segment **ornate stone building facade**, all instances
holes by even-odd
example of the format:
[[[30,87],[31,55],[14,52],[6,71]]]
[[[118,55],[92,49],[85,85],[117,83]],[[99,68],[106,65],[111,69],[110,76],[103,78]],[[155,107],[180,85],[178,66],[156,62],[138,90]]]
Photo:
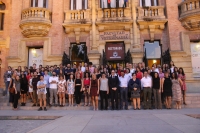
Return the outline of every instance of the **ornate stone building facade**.
[[[72,62],[84,62],[87,53],[89,60],[94,64],[98,65],[103,63],[103,59],[107,59],[107,62],[114,65],[117,62],[123,63],[124,56],[127,52],[131,57],[133,63],[137,63],[143,61],[144,55],[146,55],[147,63],[146,65],[151,66],[152,63],[163,64],[162,53],[169,49],[172,59],[177,67],[184,67],[187,77],[188,84],[192,84],[193,88],[198,87],[199,78],[194,78],[192,70],[191,55],[191,43],[198,43],[200,40],[200,0],[0,0],[0,44],[1,82],[4,72],[8,65],[17,68],[17,66],[29,66],[37,60],[30,60],[31,52],[35,58],[40,56],[40,64],[49,65],[60,64],[64,52],[69,56]],[[36,55],[37,49],[40,49],[40,55]],[[111,57],[103,57],[103,55],[109,56]],[[109,52],[113,52],[110,56]]]

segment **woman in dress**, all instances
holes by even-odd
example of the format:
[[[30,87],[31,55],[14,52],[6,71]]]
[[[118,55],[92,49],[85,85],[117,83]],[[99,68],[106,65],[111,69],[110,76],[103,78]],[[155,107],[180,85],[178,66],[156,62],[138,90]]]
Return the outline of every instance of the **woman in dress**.
[[[179,71],[177,67],[174,67],[174,71],[178,76],[179,72],[177,71]]]
[[[30,75],[30,77],[28,81],[29,87],[29,93],[31,100],[32,103],[34,99],[33,98],[33,91],[32,80],[34,76],[33,77],[33,72],[31,72]]]
[[[73,98],[74,92],[75,88],[74,90],[75,86],[75,85],[73,77],[74,77],[73,74],[71,74],[69,79],[67,81],[67,93],[69,97],[69,106],[73,106]]]
[[[65,105],[65,99],[66,85],[66,80],[65,80],[63,75],[61,75],[59,76],[58,89],[58,93],[59,97],[60,107],[64,107]]]
[[[76,106],[80,106],[81,99],[82,93],[81,86],[82,88],[82,78],[81,80],[79,72],[76,76],[75,83],[75,96],[76,102]]]
[[[136,78],[136,74],[134,72],[132,75],[132,79],[129,80],[128,87],[131,92],[131,98],[133,102],[134,111],[135,110],[137,109],[140,110],[140,88],[141,84],[140,80]],[[137,105],[136,103],[137,101]]]
[[[85,102],[84,106],[88,106],[88,103],[90,107],[90,104],[89,100],[90,102],[89,96],[90,82],[89,73],[87,72],[85,72],[84,78],[82,82],[83,82],[82,85],[82,91],[84,91],[85,98]]]
[[[181,87],[183,98],[183,104],[186,105],[187,105],[185,101],[186,93],[187,88],[186,85],[186,81],[185,83],[186,77],[184,71],[182,67],[179,68],[179,73],[178,77],[181,79],[182,83],[183,83]]]
[[[180,78],[178,78],[178,76],[174,71],[172,74],[171,80],[172,78],[172,87],[173,97],[173,101],[177,102],[176,103],[176,109],[181,109],[181,90],[182,82]]]
[[[169,76],[169,73],[167,72],[165,72],[165,76],[162,80],[161,92],[164,93],[165,100],[165,104],[167,109],[171,109],[171,104],[172,90],[172,82]]]
[[[20,91],[21,95],[21,106],[25,106],[26,104],[26,98],[28,90],[28,81],[25,74],[22,74],[20,78],[21,90],[20,89],[21,93]]]
[[[94,110],[98,110],[98,103],[99,89],[99,80],[97,79],[95,74],[92,74],[92,78],[90,83],[90,87],[91,86],[89,91],[90,93],[93,104]]]
[[[156,72],[155,71],[153,78],[152,77],[153,81],[153,85],[152,89],[153,87],[153,91],[155,102],[155,108],[158,109],[162,109],[161,100],[161,80],[158,73]]]

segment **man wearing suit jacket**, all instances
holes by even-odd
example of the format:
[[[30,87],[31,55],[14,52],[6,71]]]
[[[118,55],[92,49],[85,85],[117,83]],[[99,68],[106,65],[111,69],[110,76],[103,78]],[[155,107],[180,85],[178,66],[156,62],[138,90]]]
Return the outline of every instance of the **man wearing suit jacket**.
[[[117,76],[115,76],[115,70],[111,70],[111,76],[109,78],[108,82],[110,89],[111,94],[111,98],[112,110],[114,110],[114,101],[115,99],[116,109],[117,111],[118,109],[118,92],[119,80]]]

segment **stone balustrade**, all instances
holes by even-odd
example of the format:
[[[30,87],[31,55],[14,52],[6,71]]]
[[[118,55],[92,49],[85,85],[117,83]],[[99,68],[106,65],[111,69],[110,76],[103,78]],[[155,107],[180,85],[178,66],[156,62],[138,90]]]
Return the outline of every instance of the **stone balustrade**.
[[[51,23],[51,13],[48,9],[44,8],[34,7],[30,7],[32,8],[29,8],[22,10],[20,27],[22,30],[22,34],[26,37],[42,37],[47,35],[52,24]]]
[[[126,21],[131,19],[131,13],[130,8],[108,8],[104,9],[101,8],[97,9],[97,21],[103,21],[101,22],[106,21]]]
[[[200,28],[200,0],[186,0],[182,2],[179,5],[179,19],[182,23],[183,27],[184,27],[189,30],[199,30]]]
[[[31,19],[35,19],[33,20],[38,19],[43,19],[51,21],[51,13],[48,9],[44,8],[39,8],[36,7],[32,8],[24,9],[22,12],[22,21],[24,20]]]
[[[138,16],[137,16],[139,20],[143,19],[145,20],[146,18],[146,20],[150,19],[148,20],[164,19],[166,18],[164,12],[164,6],[151,6],[149,7],[140,7],[136,8],[138,9]]]
[[[64,23],[87,23],[91,20],[90,15],[90,11],[89,9],[87,10],[69,10],[65,12],[65,19]]]

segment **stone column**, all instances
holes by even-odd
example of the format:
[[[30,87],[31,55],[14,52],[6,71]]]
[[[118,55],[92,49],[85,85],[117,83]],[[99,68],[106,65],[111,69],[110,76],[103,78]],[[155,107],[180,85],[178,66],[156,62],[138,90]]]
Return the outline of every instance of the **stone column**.
[[[136,5],[136,0],[132,0],[130,4],[131,4],[132,13],[133,23],[133,38],[132,51],[136,51],[137,49],[137,52],[139,48],[140,50],[140,45],[138,41],[137,25],[136,21],[137,23]]]
[[[92,0],[92,8],[91,6],[92,10],[92,43],[91,50],[93,51],[97,51],[98,49],[97,50],[96,37],[96,27],[95,23],[96,17],[96,0]]]

